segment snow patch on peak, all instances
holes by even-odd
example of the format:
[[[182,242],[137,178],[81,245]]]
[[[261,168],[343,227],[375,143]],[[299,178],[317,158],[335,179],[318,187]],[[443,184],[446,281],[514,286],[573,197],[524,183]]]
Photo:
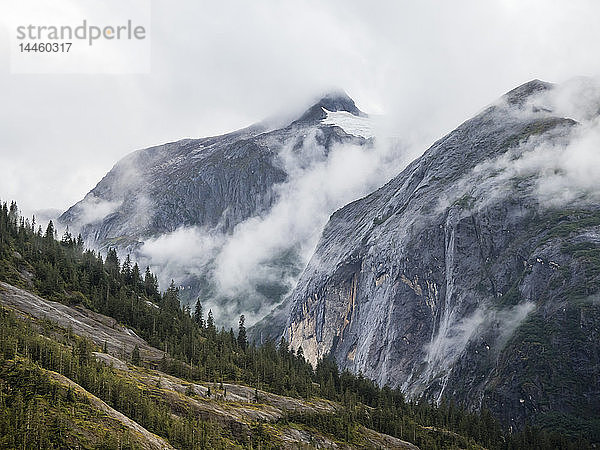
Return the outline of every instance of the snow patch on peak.
[[[346,111],[337,111],[333,112],[326,109],[322,108],[326,114],[326,118],[322,119],[321,123],[325,125],[332,125],[340,127],[348,134],[368,139],[374,136],[372,121],[367,117],[360,117]]]

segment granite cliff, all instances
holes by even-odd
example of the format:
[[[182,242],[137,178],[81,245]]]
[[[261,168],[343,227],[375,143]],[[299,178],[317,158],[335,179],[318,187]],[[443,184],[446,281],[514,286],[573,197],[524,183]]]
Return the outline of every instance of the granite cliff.
[[[305,356],[314,362],[330,353],[340,366],[390,386],[399,386],[411,398],[453,398],[475,409],[488,408],[508,425],[521,426],[528,421],[567,427],[597,421],[600,408],[600,204],[595,184],[583,176],[597,161],[596,135],[600,102],[597,86],[588,80],[578,80],[558,86],[535,80],[513,90],[437,142],[395,178],[371,194],[334,212],[308,265],[288,301],[291,309],[284,334],[294,348],[302,347]]]

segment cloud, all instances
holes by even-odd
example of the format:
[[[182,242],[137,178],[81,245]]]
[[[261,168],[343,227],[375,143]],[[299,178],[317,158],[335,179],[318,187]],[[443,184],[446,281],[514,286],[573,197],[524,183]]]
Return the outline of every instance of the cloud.
[[[159,277],[159,283],[163,288],[169,285],[171,279],[181,279],[188,275],[203,271],[207,268],[210,256],[215,254],[223,244],[224,236],[197,228],[185,228],[181,227],[173,232],[147,239],[144,243],[140,252],[137,256],[143,265],[151,265]]]
[[[539,176],[536,188],[536,193],[544,206],[557,207],[600,200],[600,188],[597,182],[600,178],[600,122],[597,118],[594,122],[582,126],[573,133],[571,141],[566,147],[541,145],[526,154],[520,164],[520,170],[526,174],[535,173]]]
[[[436,334],[425,347],[426,353],[424,360],[433,371],[442,372],[449,370],[466,349],[469,342],[476,338],[483,331],[487,331],[495,324],[495,329],[502,330],[499,339],[500,348],[527,316],[536,306],[531,302],[524,302],[511,308],[503,309],[495,309],[485,305],[480,306],[470,315],[464,316],[453,310],[445,311],[439,328]]]
[[[286,147],[280,155],[290,179],[285,183],[274,188],[279,199],[266,217],[255,217],[237,226],[217,260],[218,268],[216,276],[220,286],[227,291],[235,291],[243,287],[248,276],[263,263],[291,248],[297,248],[305,261],[310,257],[322,229],[332,212],[349,202],[369,192],[385,182],[402,167],[401,154],[391,155],[389,146],[371,148],[348,145],[334,147],[329,155],[325,157],[325,149],[316,142],[315,136],[308,136],[299,152]],[[383,160],[395,158],[395,164],[382,164]]]
[[[472,339],[486,319],[486,310],[482,308],[478,308],[474,313],[459,320],[454,320],[454,313],[446,311],[437,333],[430,343],[426,344],[426,351],[425,362],[432,368],[436,370],[448,370],[458,358],[465,350],[468,342]]]
[[[443,314],[438,330],[430,342],[424,346],[425,354],[423,361],[426,365],[423,371],[418,374],[416,379],[408,379],[403,386],[403,390],[407,391],[413,396],[421,394],[423,388],[436,378],[441,377],[441,389],[438,395],[438,401],[440,401],[454,364],[466,351],[470,342],[490,330],[500,330],[499,335],[493,336],[494,341],[488,343],[488,350],[500,351],[517,328],[535,308],[534,302],[523,302],[511,308],[497,309],[484,304],[480,306],[469,315],[465,315],[452,308],[446,309]]]
[[[582,123],[593,121],[597,118],[600,113],[600,78],[578,76],[570,79],[558,85],[553,89],[533,97],[530,101],[530,106],[537,105],[544,107],[556,115],[563,117],[571,118]]]
[[[318,143],[318,129],[304,137],[302,148],[286,146],[279,150],[277,159],[288,175],[288,181],[273,187],[277,201],[266,214],[249,218],[236,226],[230,235],[199,227],[181,228],[176,231],[148,241],[139,249],[139,258],[150,263],[159,274],[162,284],[172,279],[182,283],[189,276],[205,277],[211,285],[210,293],[203,300],[213,311],[217,319],[233,323],[241,312],[246,314],[249,325],[263,317],[274,305],[274,300],[282,295],[264,293],[265,289],[291,289],[314,250],[323,227],[333,212],[353,200],[367,194],[387,181],[404,167],[408,160],[399,141],[383,138],[374,145],[338,145],[328,150]]]
[[[84,224],[90,224],[101,220],[118,209],[122,205],[122,201],[107,201],[97,197],[93,193],[89,193],[79,204],[81,211],[79,218],[80,222]]]
[[[576,78],[532,97],[520,108],[498,102],[497,120],[503,120],[512,116],[524,120],[540,120],[557,117],[574,120],[571,125],[560,125],[542,134],[535,134],[495,158],[484,161],[453,185],[445,198],[440,199],[437,210],[441,210],[467,193],[476,199],[476,207],[482,208],[503,197],[507,191],[515,189],[514,184],[516,180],[527,180],[528,188],[524,195],[532,195],[543,209],[577,205],[587,205],[600,200],[600,187],[596,181],[600,178],[600,79],[590,78]]]

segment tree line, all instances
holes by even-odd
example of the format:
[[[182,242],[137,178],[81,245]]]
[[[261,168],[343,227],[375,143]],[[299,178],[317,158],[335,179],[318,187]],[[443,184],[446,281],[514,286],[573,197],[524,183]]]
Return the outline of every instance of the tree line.
[[[439,406],[423,401],[407,401],[400,390],[379,386],[362,376],[339,370],[334,360],[327,357],[318,361],[314,368],[304,358],[302,348],[292,350],[283,338],[278,342],[269,341],[261,345],[248,341],[243,315],[236,331],[217,326],[211,311],[205,317],[201,302],[197,302],[193,310],[180,304],[179,291],[173,281],[164,292],[160,292],[157,278],[147,266],[143,271],[128,256],[121,262],[115,249],[109,249],[105,258],[99,253],[85,248],[82,237],[72,235],[68,230],[59,238],[53,223],[49,222],[44,231],[36,221],[21,217],[15,202],[8,205],[4,202],[0,209],[0,279],[32,291],[46,298],[68,304],[80,304],[92,310],[112,317],[131,328],[151,345],[168,353],[159,364],[161,370],[187,380],[220,384],[226,382],[244,384],[278,394],[308,399],[323,398],[344,404],[344,414],[291,415],[283,419],[324,429],[344,440],[351,440],[353,431],[359,424],[431,449],[449,446],[480,446],[503,449],[536,448],[585,448],[588,444],[577,436],[565,436],[530,427],[519,433],[509,433],[486,411],[470,412],[451,401],[443,400]],[[138,413],[126,409],[132,404],[140,403],[114,400],[114,404],[139,418]],[[137,364],[146,364],[135,350],[129,357]],[[98,369],[91,361],[78,362],[80,367]],[[66,371],[65,375],[79,381],[86,376]],[[149,430],[162,426],[155,421]],[[136,395],[125,392],[124,398]],[[147,412],[153,417],[162,416]]]

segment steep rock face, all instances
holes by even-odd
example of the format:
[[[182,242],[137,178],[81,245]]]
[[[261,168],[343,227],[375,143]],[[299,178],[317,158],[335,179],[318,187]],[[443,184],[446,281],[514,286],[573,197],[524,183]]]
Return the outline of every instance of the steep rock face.
[[[447,395],[474,408],[487,407],[506,422],[520,427],[528,419],[549,423],[564,413],[585,420],[596,417],[600,407],[600,305],[597,297],[600,286],[600,203],[584,192],[571,202],[556,202],[555,195],[545,193],[538,165],[548,147],[548,157],[569,145],[581,128],[576,121],[563,117],[545,101],[556,90],[552,85],[535,80],[517,88],[443,138],[381,189],[335,212],[323,232],[318,247],[289,300],[291,307],[285,333],[293,348],[302,347],[305,356],[313,362],[330,352],[341,366],[385,384],[399,386],[410,396],[438,400]]]

